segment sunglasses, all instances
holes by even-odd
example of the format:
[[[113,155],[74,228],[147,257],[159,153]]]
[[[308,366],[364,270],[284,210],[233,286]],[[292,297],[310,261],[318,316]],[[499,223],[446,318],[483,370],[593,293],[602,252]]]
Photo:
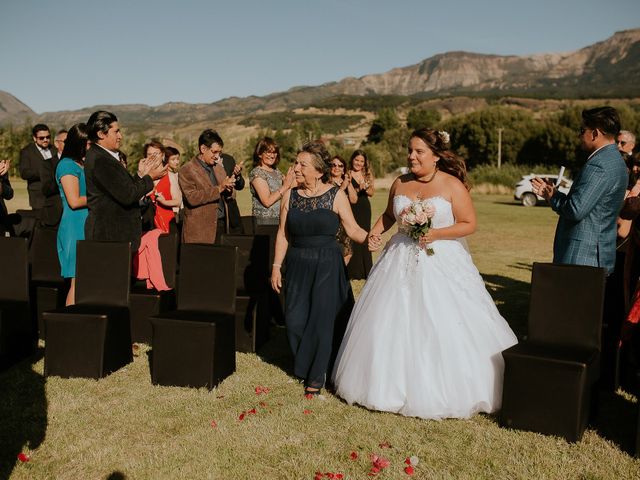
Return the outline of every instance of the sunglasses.
[[[49,139],[51,138],[50,134],[49,136],[37,136],[36,139],[41,140]]]
[[[332,168],[335,167],[344,168],[344,166],[342,164],[338,163],[332,163],[330,164]]]

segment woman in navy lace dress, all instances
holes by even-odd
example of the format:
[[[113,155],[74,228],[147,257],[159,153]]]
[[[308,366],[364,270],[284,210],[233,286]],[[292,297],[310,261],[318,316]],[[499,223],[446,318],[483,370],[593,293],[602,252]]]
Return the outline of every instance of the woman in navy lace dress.
[[[294,374],[305,382],[305,394],[317,394],[324,385],[332,358],[334,339],[334,328],[337,318],[348,317],[352,297],[340,246],[335,238],[341,221],[350,239],[362,244],[367,238],[367,232],[355,222],[346,193],[329,183],[330,156],[322,142],[312,142],[304,145],[298,153],[294,168],[298,187],[287,192],[282,201],[271,282],[275,291],[279,292],[282,287],[281,269],[286,254],[286,272],[284,282],[285,298],[285,319],[289,343],[294,356]]]

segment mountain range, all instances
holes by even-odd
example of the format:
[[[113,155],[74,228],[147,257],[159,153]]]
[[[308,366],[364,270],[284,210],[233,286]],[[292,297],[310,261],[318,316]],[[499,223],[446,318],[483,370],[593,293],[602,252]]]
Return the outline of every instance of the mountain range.
[[[0,90],[0,123],[20,123],[29,119],[67,125],[84,120],[99,107],[116,111],[120,119],[130,125],[171,125],[212,121],[270,111],[291,110],[325,102],[333,98],[391,95],[418,98],[427,98],[465,95],[482,96],[536,96],[548,98],[573,98],[640,97],[640,28],[617,32],[608,39],[572,52],[540,54],[525,56],[479,54],[467,52],[449,52],[433,56],[413,65],[393,69],[385,73],[366,75],[358,78],[350,77],[316,86],[302,86],[264,96],[232,97],[208,104],[194,104],[171,102],[155,107],[139,104],[93,106],[73,111],[49,112],[39,115],[9,93]]]

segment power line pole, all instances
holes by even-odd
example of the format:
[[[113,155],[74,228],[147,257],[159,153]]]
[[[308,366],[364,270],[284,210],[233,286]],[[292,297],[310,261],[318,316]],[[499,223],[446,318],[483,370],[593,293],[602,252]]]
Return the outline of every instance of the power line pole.
[[[502,133],[504,129],[500,127],[496,130],[498,130],[498,145],[497,166],[499,170],[501,167],[501,153],[502,137]]]

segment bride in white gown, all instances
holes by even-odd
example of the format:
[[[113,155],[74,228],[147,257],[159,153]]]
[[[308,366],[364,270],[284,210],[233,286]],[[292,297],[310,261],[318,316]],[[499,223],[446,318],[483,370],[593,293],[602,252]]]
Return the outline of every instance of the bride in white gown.
[[[400,225],[400,231],[392,237],[374,266],[354,308],[336,360],[333,376],[336,392],[350,404],[356,403],[371,409],[430,419],[453,417],[466,418],[478,412],[493,412],[500,408],[504,365],[501,352],[516,343],[517,339],[498,311],[467,251],[463,238],[476,230],[475,211],[466,185],[466,170],[463,161],[448,149],[448,133],[422,128],[412,133],[409,148],[410,173],[397,178],[391,187],[387,209],[371,230],[369,244],[371,251],[381,247],[380,235],[398,221],[400,212],[416,200],[428,200],[435,210],[430,230],[418,242],[406,234],[407,227]],[[432,249],[433,254],[427,255],[427,248]]]

